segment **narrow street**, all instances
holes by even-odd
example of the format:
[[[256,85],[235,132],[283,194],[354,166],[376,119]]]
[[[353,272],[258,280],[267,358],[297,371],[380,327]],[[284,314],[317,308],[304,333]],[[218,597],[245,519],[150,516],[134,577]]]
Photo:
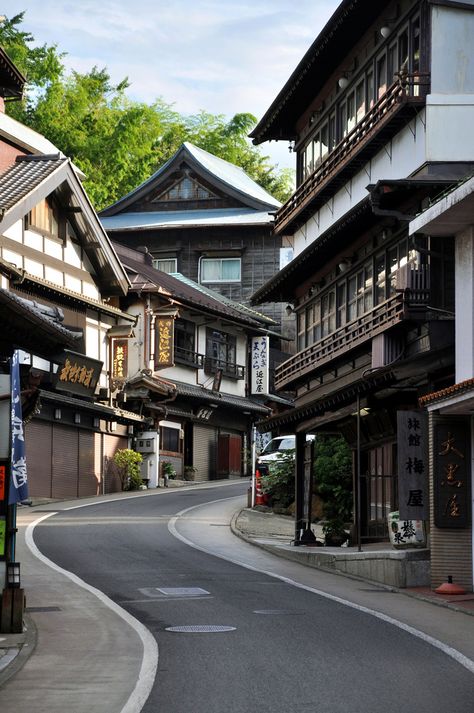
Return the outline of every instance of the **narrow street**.
[[[34,540],[42,554],[102,592],[142,623],[155,637],[159,650],[158,670],[144,712],[244,713],[252,711],[279,713],[322,710],[328,713],[412,709],[425,713],[470,713],[474,696],[473,673],[430,644],[400,628],[367,613],[359,607],[378,609],[413,626],[418,622],[426,633],[438,638],[444,630],[448,646],[461,641],[463,625],[472,628],[472,618],[382,590],[368,584],[322,573],[277,559],[240,541],[228,531],[231,514],[243,506],[246,483],[240,481],[223,487],[199,487],[173,490],[150,497],[112,501],[64,511],[46,519],[35,529]],[[354,601],[356,608],[343,605],[340,600]],[[322,597],[313,590],[330,592]]]

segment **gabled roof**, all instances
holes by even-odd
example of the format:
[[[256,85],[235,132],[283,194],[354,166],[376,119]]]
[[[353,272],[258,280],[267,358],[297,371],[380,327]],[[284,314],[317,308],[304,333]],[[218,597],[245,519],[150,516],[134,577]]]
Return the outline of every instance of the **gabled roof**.
[[[365,0],[343,0],[311,46],[258,124],[250,134],[255,145],[270,140],[295,140],[295,127],[297,119],[301,116],[320,91],[330,76],[355,44],[375,20],[377,16],[382,14],[392,0],[378,0],[372,3]]]
[[[246,207],[256,210],[264,210],[269,211],[279,207],[280,203],[247,175],[243,169],[229,162],[219,158],[186,141],[167,162],[147,180],[131,192],[112,205],[101,211],[101,217],[111,216],[130,210],[135,203],[141,200],[150,193],[155,192],[164,181],[184,163],[207,182],[218,190],[239,201]],[[160,204],[156,204],[156,212],[160,212]]]
[[[114,249],[93,208],[70,160],[59,155],[38,155],[36,156],[20,156],[13,165],[0,175],[0,232],[4,232],[16,222],[28,214],[35,205],[52,193],[56,194],[58,201],[68,212],[68,218],[71,222],[95,271],[95,276],[100,286],[103,296],[127,292],[129,283],[123,267],[118,259]]]
[[[155,269],[147,261],[147,255],[116,243],[115,245],[119,256],[127,270],[132,287],[132,291],[143,292],[156,292],[175,303],[226,319],[255,330],[267,332],[275,324],[273,320],[248,307],[227,298],[198,284],[178,273],[169,274]]]

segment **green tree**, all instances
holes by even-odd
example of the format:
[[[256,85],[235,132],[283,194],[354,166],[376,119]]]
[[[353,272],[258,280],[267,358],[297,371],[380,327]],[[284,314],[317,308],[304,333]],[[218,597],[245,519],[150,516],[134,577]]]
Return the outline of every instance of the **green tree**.
[[[107,69],[94,67],[87,73],[73,72],[66,74],[63,62],[64,54],[58,52],[57,45],[32,48],[33,36],[20,28],[24,12],[0,24],[0,42],[27,78],[28,90],[23,104],[10,103],[6,110],[18,119],[45,136],[76,164],[86,174],[85,187],[97,211],[135,188],[168,160],[185,140],[241,167],[274,197],[284,202],[292,192],[293,172],[288,169],[279,171],[259,149],[251,145],[247,137],[256,122],[255,116],[240,112],[230,119],[204,112],[189,116],[182,116],[161,98],[150,104],[130,100],[127,96],[128,79],[113,86]]]
[[[353,504],[352,491],[352,457],[350,448],[342,437],[326,436],[319,436],[316,440],[316,446],[314,466],[314,480],[317,493],[322,498],[324,516],[327,524],[326,529],[335,532],[343,530],[345,525],[352,521],[352,508]]]

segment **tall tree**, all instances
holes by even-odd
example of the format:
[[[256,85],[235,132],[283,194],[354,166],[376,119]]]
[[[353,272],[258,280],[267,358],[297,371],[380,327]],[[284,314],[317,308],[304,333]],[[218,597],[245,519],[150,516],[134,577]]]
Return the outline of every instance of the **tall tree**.
[[[23,104],[9,104],[7,111],[48,138],[86,174],[85,187],[98,210],[120,198],[145,180],[174,154],[183,141],[189,141],[221,158],[240,166],[255,180],[278,199],[284,201],[292,191],[293,173],[289,168],[279,171],[261,151],[249,143],[247,136],[257,119],[249,113],[240,113],[228,120],[223,116],[201,112],[197,115],[182,116],[161,98],[150,104],[130,100],[126,94],[129,84],[127,78],[117,85],[112,85],[108,70],[95,67],[86,73],[73,72],[66,74],[63,62],[64,55],[54,46],[32,47],[34,36],[19,29],[25,13],[21,13],[10,19],[6,18],[0,26],[0,43],[27,78],[28,90]]]

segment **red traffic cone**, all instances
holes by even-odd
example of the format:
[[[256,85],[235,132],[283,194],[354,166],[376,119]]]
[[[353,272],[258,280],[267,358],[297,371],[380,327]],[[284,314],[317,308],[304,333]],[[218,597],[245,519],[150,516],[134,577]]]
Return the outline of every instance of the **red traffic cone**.
[[[452,576],[448,576],[448,581],[442,584],[437,588],[435,590],[436,593],[447,595],[461,595],[466,593],[465,589],[459,585],[455,584],[452,580]]]

